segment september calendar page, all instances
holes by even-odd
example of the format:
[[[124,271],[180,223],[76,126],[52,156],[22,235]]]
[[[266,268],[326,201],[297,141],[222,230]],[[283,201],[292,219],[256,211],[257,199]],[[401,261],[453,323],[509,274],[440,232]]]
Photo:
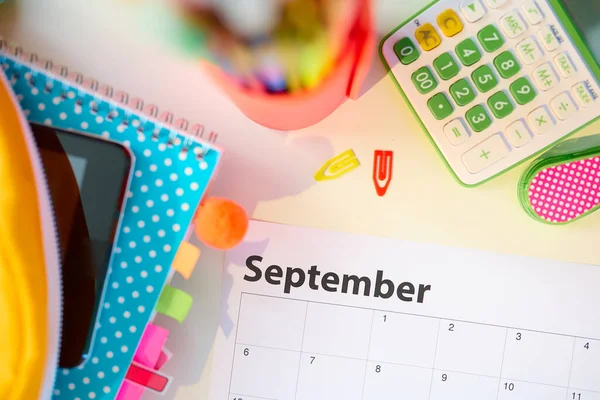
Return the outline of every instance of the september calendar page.
[[[245,243],[227,254],[222,305],[221,326],[216,338],[210,400],[372,400],[395,399],[426,400],[600,400],[600,267],[543,260],[428,244],[361,236],[252,221]]]

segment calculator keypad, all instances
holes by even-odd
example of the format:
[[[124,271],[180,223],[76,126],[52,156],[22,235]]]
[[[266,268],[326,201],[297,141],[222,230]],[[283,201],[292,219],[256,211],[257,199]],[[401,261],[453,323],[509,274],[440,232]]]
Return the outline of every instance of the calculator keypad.
[[[505,41],[496,26],[492,25],[488,25],[483,29],[479,32],[478,37],[479,41],[486,52],[493,53],[500,49],[504,45]]]
[[[531,142],[532,137],[526,124],[522,120],[518,120],[507,127],[506,134],[510,142],[514,147],[519,148],[524,146]]]
[[[530,65],[535,63],[542,59],[544,55],[543,54],[541,49],[534,37],[530,37],[520,42],[516,47],[517,52],[521,61],[526,65]]]
[[[483,105],[478,105],[466,113],[466,118],[470,125],[472,130],[478,133],[483,131],[492,125],[492,121],[486,109]]]
[[[461,11],[463,15],[468,22],[473,23],[478,21],[482,19],[486,14],[486,10],[482,4],[481,0],[473,0],[471,1],[463,2],[461,5]]]
[[[445,94],[439,93],[430,99],[428,103],[429,108],[436,119],[443,120],[450,116],[453,113],[454,109],[452,105]]]
[[[512,83],[510,87],[510,91],[512,95],[516,101],[519,105],[525,105],[533,101],[537,96],[536,90],[531,83],[527,77],[523,77]]]
[[[460,145],[469,139],[469,132],[461,119],[455,119],[445,126],[444,129],[445,134],[452,145],[456,146]]]
[[[439,76],[444,80],[449,80],[457,76],[460,70],[460,66],[459,65],[454,58],[450,52],[443,54],[439,57],[435,59],[434,63],[434,67]]]
[[[542,12],[534,0],[525,0],[521,8],[524,14],[528,21],[531,25],[535,25],[539,24],[544,20],[544,16]]]
[[[476,85],[478,90],[483,93],[489,92],[497,86],[499,82],[494,72],[490,66],[485,65],[473,71],[472,78]]]
[[[497,57],[494,61],[495,66],[502,78],[507,79],[511,78],[519,73],[522,68],[514,55],[511,51],[505,51]]]
[[[488,100],[488,106],[492,111],[495,117],[499,119],[503,119],[510,115],[515,109],[514,105],[508,96],[505,92],[499,92],[494,95]]]
[[[529,116],[529,123],[533,128],[536,134],[544,134],[553,127],[555,123],[554,119],[545,105],[534,110]]]
[[[463,30],[464,26],[461,20],[455,11],[451,9],[448,9],[439,16],[437,20],[438,24],[445,36],[450,37],[456,36],[458,34]]]
[[[425,94],[429,93],[435,89],[438,85],[437,81],[429,67],[423,67],[418,70],[412,75],[412,80],[417,89],[421,94]]]
[[[464,154],[463,160],[468,170],[472,173],[476,173],[481,171],[508,155],[510,151],[503,139],[499,134],[495,134],[486,140]]]
[[[513,11],[503,17],[500,22],[504,32],[509,38],[513,39],[518,37],[522,35],[527,29],[525,22],[518,11]]]
[[[469,82],[465,79],[461,79],[450,87],[450,92],[455,102],[460,106],[465,106],[469,104],[475,100],[477,96],[475,92]]]
[[[482,54],[478,47],[473,39],[467,39],[459,44],[456,48],[456,52],[462,64],[466,66],[470,66],[475,64],[481,60]]]
[[[558,84],[559,78],[555,71],[550,63],[545,63],[539,67],[534,70],[533,75],[535,81],[539,89],[543,91],[547,91],[553,88]]]
[[[394,46],[394,50],[401,63],[405,65],[409,65],[416,61],[419,57],[419,53],[414,43],[410,38],[406,37],[400,41]]]
[[[563,123],[574,124],[582,110],[593,110],[599,92],[597,80],[588,78],[591,74],[546,0],[442,0],[414,20],[418,27],[409,23],[389,39],[401,64],[408,65],[407,60],[418,66],[402,67],[393,73],[401,83],[406,69],[410,69],[416,91],[422,96],[421,101],[411,93],[406,94],[413,105],[420,102],[426,105],[425,113],[420,107],[415,107],[424,124],[451,166],[465,183],[479,183],[488,169],[497,173],[575,130],[579,125],[556,137],[556,126]],[[474,162],[474,158],[465,155],[472,150],[480,148],[483,143],[493,143],[501,157],[493,156]],[[410,43],[416,39],[418,46],[413,53]],[[500,162],[501,167],[493,165],[506,157],[510,160]]]
[[[426,51],[430,51],[438,47],[441,43],[441,38],[432,24],[428,23],[416,29],[415,36],[422,49]]]
[[[550,104],[552,109],[554,113],[560,120],[564,121],[568,119],[577,112],[577,106],[569,94],[565,92],[556,97],[552,100]]]

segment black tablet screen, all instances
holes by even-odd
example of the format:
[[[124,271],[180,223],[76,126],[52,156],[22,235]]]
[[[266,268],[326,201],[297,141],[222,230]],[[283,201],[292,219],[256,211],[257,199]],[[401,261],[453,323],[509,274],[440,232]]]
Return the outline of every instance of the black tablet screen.
[[[60,367],[73,367],[79,365],[87,355],[106,277],[116,229],[131,167],[131,156],[123,146],[97,138],[40,125],[31,124],[39,148],[53,204],[61,253],[63,288],[63,310]]]

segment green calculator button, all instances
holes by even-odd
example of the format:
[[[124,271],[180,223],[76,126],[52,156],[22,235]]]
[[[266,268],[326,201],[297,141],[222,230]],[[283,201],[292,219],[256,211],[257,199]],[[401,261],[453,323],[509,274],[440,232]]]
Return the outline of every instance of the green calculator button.
[[[489,25],[484,28],[478,33],[478,37],[479,41],[487,53],[492,53],[500,49],[504,45],[505,41],[503,37],[497,28],[493,25]]]
[[[412,80],[417,89],[421,94],[425,94],[429,93],[435,89],[438,85],[437,81],[429,67],[423,67],[418,70],[412,75]]]
[[[519,73],[521,69],[520,65],[512,52],[506,51],[498,56],[494,61],[494,65],[499,72],[502,77],[503,78],[507,79],[512,77]]]
[[[527,104],[534,100],[537,96],[537,92],[531,83],[526,77],[522,77],[513,83],[510,87],[510,91],[513,97],[514,97],[518,104],[523,105]]]
[[[476,94],[467,79],[461,79],[450,87],[450,92],[456,103],[460,106],[464,106],[470,103],[475,100]]]
[[[492,121],[488,113],[483,105],[479,105],[469,110],[466,114],[466,118],[473,131],[477,132],[481,132],[491,126]]]
[[[448,80],[454,77],[459,74],[460,68],[453,56],[449,53],[445,53],[440,56],[436,58],[433,64],[435,69],[440,77],[444,80]]]
[[[488,105],[497,119],[502,119],[506,117],[512,113],[515,109],[515,107],[506,93],[502,91],[495,94],[488,100]]]
[[[437,120],[442,120],[448,117],[453,113],[454,109],[446,95],[441,92],[433,97],[428,101],[428,105],[432,113]]]
[[[402,39],[394,45],[394,50],[401,63],[405,65],[408,65],[416,61],[419,57],[419,52],[413,41],[407,37]]]
[[[456,52],[461,62],[466,66],[470,66],[475,64],[481,60],[482,55],[474,40],[470,39],[467,39],[462,42],[456,47]]]
[[[499,82],[492,68],[487,65],[483,65],[485,66],[480,67],[473,72],[472,78],[478,90],[483,93],[489,92],[497,86]]]

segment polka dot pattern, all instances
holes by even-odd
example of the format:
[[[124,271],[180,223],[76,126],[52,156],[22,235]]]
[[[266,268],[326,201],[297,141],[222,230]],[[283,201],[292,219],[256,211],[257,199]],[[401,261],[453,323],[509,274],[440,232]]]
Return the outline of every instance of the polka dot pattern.
[[[11,81],[23,109],[28,111],[28,118],[33,121],[111,139],[128,147],[135,156],[134,169],[124,207],[125,211],[116,238],[115,249],[106,281],[103,299],[87,360],[76,368],[60,370],[56,378],[52,399],[113,399],[116,395],[169,273],[169,266],[190,222],[195,208],[213,175],[221,156],[220,151],[190,140],[164,126],[137,115],[115,103],[107,103],[65,81],[57,80],[48,93],[43,86],[49,81],[41,72],[22,65],[16,65],[14,60],[0,53],[0,64]],[[172,147],[164,145],[169,136],[174,139]],[[89,105],[93,100],[97,106],[97,112],[93,112]],[[152,139],[152,131],[159,132],[159,141]],[[180,157],[184,146],[188,147],[187,157]],[[29,81],[23,77],[27,75],[38,78]],[[205,156],[201,160],[193,155],[200,153]]]
[[[596,208],[600,205],[600,157],[594,157],[572,163],[568,163],[544,169],[532,179],[528,193],[531,209],[542,219],[552,223],[565,223],[571,221]]]

